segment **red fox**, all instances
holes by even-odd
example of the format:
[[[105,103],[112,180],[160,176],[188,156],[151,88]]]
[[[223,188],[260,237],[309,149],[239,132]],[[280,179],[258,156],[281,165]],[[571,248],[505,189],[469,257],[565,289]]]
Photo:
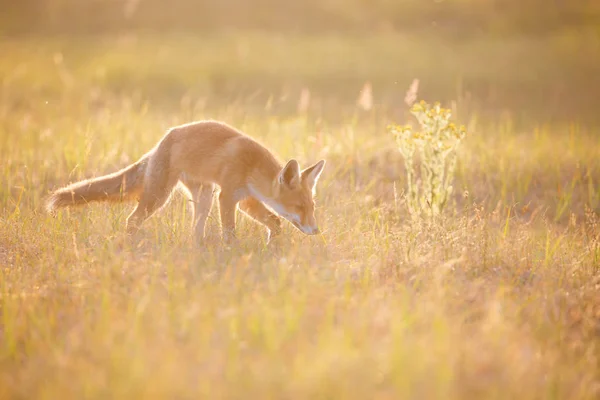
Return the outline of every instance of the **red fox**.
[[[156,146],[137,161],[115,173],[74,183],[52,193],[46,200],[46,209],[52,213],[58,208],[85,204],[95,201],[106,201],[119,202],[137,200],[137,206],[127,219],[126,228],[129,233],[136,232],[144,221],[165,204],[176,186],[181,185],[193,203],[195,232],[198,239],[204,238],[206,221],[212,206],[216,184],[220,187],[219,200],[223,239],[229,241],[235,238],[235,216],[237,205],[246,214],[268,228],[269,238],[281,232],[280,216],[286,219],[304,234],[314,235],[319,233],[314,213],[315,207],[314,197],[316,185],[325,165],[325,159],[301,171],[298,162],[292,158],[284,167],[267,148],[240,131],[222,122],[209,120],[194,122],[169,129]]]

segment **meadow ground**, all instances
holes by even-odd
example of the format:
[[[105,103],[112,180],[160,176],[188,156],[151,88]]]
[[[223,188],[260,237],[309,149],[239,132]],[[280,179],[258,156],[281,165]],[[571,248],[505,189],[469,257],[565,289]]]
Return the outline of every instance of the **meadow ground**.
[[[401,196],[404,181],[402,163],[385,125],[402,121],[401,100],[412,77],[456,91],[456,76],[443,80],[445,71],[459,71],[467,76],[501,76],[518,84],[540,71],[551,74],[546,57],[526,70],[486,70],[471,61],[489,46],[475,43],[441,73],[434,63],[435,45],[425,52],[399,46],[401,53],[418,53],[402,70],[402,56],[391,51],[399,42],[365,38],[358,47],[338,40],[294,39],[293,54],[286,58],[269,47],[256,57],[257,40],[250,35],[232,44],[221,38],[206,39],[198,55],[193,40],[168,39],[18,40],[1,42],[2,97],[0,107],[0,398],[9,398],[429,398],[597,398],[600,394],[600,191],[600,145],[597,129],[576,120],[548,123],[553,116],[517,125],[510,112],[487,118],[463,98],[453,105],[471,132],[462,147],[455,178],[455,198],[447,215],[434,223],[410,223]],[[95,205],[50,216],[43,212],[43,198],[50,190],[74,180],[113,171],[135,160],[151,147],[169,126],[203,118],[222,119],[269,145],[282,158],[298,157],[302,165],[324,158],[329,160],[318,187],[319,237],[304,237],[286,224],[284,237],[276,247],[265,247],[262,228],[242,219],[238,228],[239,245],[226,249],[214,238],[220,230],[215,213],[208,222],[213,238],[200,250],[192,243],[188,206],[180,195],[147,223],[132,243],[123,240],[124,220],[133,205]],[[313,85],[327,94],[338,73],[342,83],[374,76],[382,87],[399,69],[401,88],[396,90],[397,104],[377,102],[369,112],[314,96],[307,111],[296,112],[298,98],[292,88]],[[245,82],[267,90],[235,99],[228,98],[231,83]],[[291,81],[289,94],[268,89],[277,79]],[[527,44],[491,53],[527,55]],[[226,63],[209,57],[218,50]],[[351,89],[353,103],[361,86]]]

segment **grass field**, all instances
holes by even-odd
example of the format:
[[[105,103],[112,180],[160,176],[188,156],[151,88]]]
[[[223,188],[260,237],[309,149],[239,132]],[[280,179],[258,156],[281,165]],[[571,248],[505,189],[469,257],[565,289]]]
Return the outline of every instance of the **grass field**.
[[[600,397],[600,216],[600,143],[597,129],[571,111],[571,120],[555,122],[553,112],[518,125],[513,117],[524,109],[499,110],[495,118],[476,111],[490,107],[488,103],[471,104],[461,97],[453,106],[470,131],[459,156],[453,203],[446,216],[435,223],[410,224],[401,196],[404,182],[401,160],[386,124],[403,121],[402,98],[411,78],[420,77],[425,88],[432,81],[445,97],[455,95],[461,75],[521,86],[532,76],[550,81],[569,69],[542,68],[561,51],[529,55],[537,64],[497,70],[473,62],[481,51],[518,57],[528,54],[528,43],[495,48],[483,42],[467,46],[450,69],[438,69],[435,54],[443,45],[416,43],[393,52],[397,41],[362,38],[357,46],[339,38],[324,40],[296,39],[293,46],[248,35],[228,46],[227,38],[206,38],[199,43],[179,38],[6,40],[0,43],[2,85],[0,112],[0,398],[285,398],[472,399],[493,398],[591,399]],[[214,213],[207,224],[213,238],[200,250],[192,241],[188,206],[180,195],[146,224],[134,242],[124,240],[124,222],[133,205],[95,205],[50,216],[43,212],[43,199],[50,190],[74,180],[111,172],[137,159],[155,143],[169,126],[203,118],[222,119],[264,142],[283,158],[297,157],[303,166],[322,158],[329,160],[318,187],[317,214],[323,235],[305,238],[286,223],[285,236],[275,247],[266,246],[263,228],[242,219],[238,228],[239,244],[229,249],[218,243],[219,223]],[[399,84],[369,112],[353,108],[360,87],[345,87],[348,82],[374,81],[375,96],[398,72]],[[306,85],[315,93],[307,112],[296,113],[297,90]],[[249,84],[245,97],[231,97],[231,82]],[[278,82],[289,83],[289,91],[271,88]],[[329,92],[351,101],[328,101]],[[266,46],[257,56],[253,48],[259,42]],[[593,63],[596,52],[576,67]],[[403,55],[416,55],[402,67]],[[253,98],[252,87],[266,88]],[[429,102],[436,92],[429,87]]]

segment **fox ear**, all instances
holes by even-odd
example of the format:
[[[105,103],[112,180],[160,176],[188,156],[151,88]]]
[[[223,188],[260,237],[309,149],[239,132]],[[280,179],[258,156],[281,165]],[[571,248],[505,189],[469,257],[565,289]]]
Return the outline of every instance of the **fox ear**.
[[[325,165],[325,160],[322,160],[311,166],[302,171],[301,175],[302,181],[307,182],[308,186],[314,189],[321,174]]]
[[[278,180],[280,184],[285,185],[292,187],[297,186],[300,182],[300,168],[298,163],[295,159],[291,159],[284,167],[279,174]]]

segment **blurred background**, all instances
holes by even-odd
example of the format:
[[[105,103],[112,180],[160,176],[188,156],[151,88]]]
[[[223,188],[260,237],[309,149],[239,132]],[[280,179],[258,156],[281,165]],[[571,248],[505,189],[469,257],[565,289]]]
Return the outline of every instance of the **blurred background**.
[[[296,113],[301,96],[311,111],[332,116],[352,112],[362,88],[368,87],[372,94],[372,107],[395,119],[403,103],[405,94],[413,79],[419,79],[419,99],[458,103],[463,111],[494,117],[510,113],[515,121],[577,121],[596,124],[600,119],[596,108],[600,100],[600,0],[266,0],[86,0],[0,0],[0,25],[3,90],[26,101],[28,92],[49,96],[97,94],[124,94],[167,106],[189,102],[193,108],[235,104],[276,113]]]
[[[436,32],[457,37],[465,37],[484,34],[546,34],[569,28],[597,28],[600,9],[600,3],[594,0],[332,0],[306,0],[301,2],[290,0],[169,0],[90,0],[83,2],[79,0],[23,0],[18,2],[3,0],[3,31],[8,34],[40,33],[84,34],[128,31],[134,29],[161,31],[200,32],[204,33],[228,29],[263,29],[275,31],[317,33],[336,31],[359,32],[395,29],[427,33]]]

